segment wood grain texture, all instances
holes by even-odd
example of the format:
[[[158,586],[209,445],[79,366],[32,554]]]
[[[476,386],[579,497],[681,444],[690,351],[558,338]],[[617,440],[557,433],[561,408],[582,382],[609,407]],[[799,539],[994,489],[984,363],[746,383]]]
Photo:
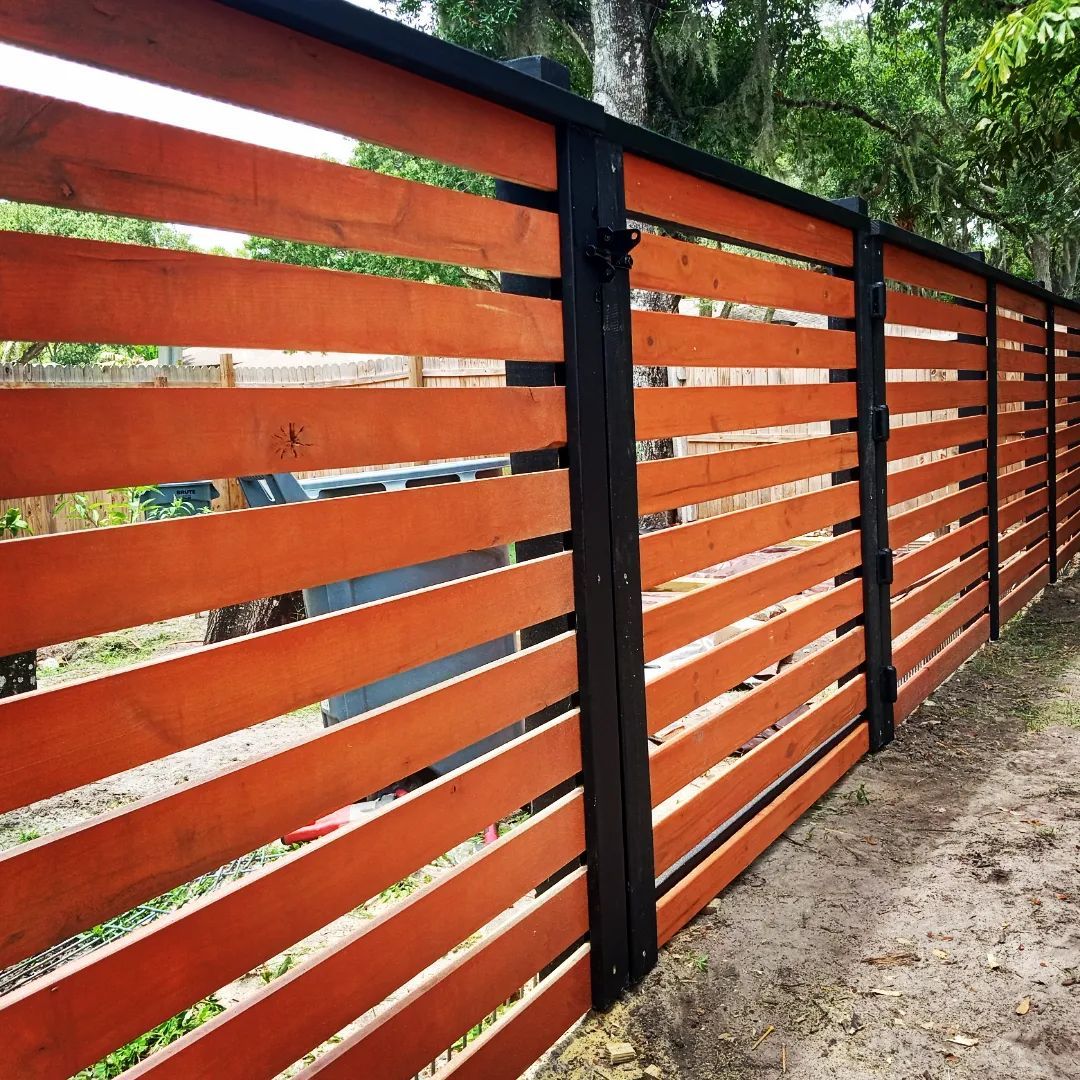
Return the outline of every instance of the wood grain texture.
[[[941,460],[890,473],[888,479],[888,504],[892,506],[951,485],[975,476],[985,475],[987,462],[986,450],[975,450],[960,454],[952,455]]]
[[[852,417],[855,412],[855,383],[823,384],[781,386],[691,387],[659,389],[637,389],[635,395],[636,438],[640,440],[744,430]]]
[[[770,680],[739,696],[738,700],[664,742],[651,756],[652,803],[657,806],[707,770],[715,766],[762,731],[813,699],[822,690],[854,670],[864,660],[864,638],[861,628],[856,628],[810,655],[798,661]]]
[[[148,1075],[164,1080],[212,1075],[221,1061],[229,1059],[232,1080],[254,1080],[279,1073],[378,1004],[387,995],[461,943],[578,855],[584,848],[582,796],[577,790],[470,858],[376,916],[369,924],[282,976],[135,1069],[131,1080]]]
[[[574,599],[569,552],[469,577],[63,685],[5,699],[0,705],[0,805],[5,811],[178,751],[488,641],[573,610]]]
[[[998,424],[999,437],[1029,433],[1045,430],[1047,423],[1047,410],[1043,408],[1036,408],[999,413]]]
[[[843,278],[645,232],[634,252],[630,279],[633,287],[671,293],[849,318],[855,314],[852,282]]]
[[[886,277],[898,281],[984,303],[987,298],[986,280],[976,273],[952,266],[893,244],[886,244],[884,248],[884,267]]]
[[[233,231],[288,240],[551,277],[559,275],[559,253],[556,215],[492,199],[133,118],[17,90],[0,87],[0,196],[14,200]]]
[[[784,831],[832,787],[869,749],[867,726],[860,725],[764,810],[703,861],[674,888],[660,899],[657,906],[658,938],[663,945],[749,865]]]
[[[702,317],[634,309],[631,314],[634,364],[641,366],[684,366],[854,369],[855,364],[853,332],[750,321],[744,319]]]
[[[861,673],[831,697],[815,705],[786,727],[757,745],[728,769],[657,817],[654,823],[654,853],[657,873],[662,874],[680,858],[713,832],[862,710],[866,701],[865,678]]]
[[[932,451],[961,445],[967,442],[985,441],[987,437],[987,418],[983,415],[915,424],[909,424],[893,427],[886,447],[889,463]]]
[[[987,485],[981,482],[951,495],[941,497],[930,503],[896,515],[890,518],[890,540],[894,548],[899,548],[916,540],[972,513],[982,512],[986,509]]]
[[[184,907],[181,912],[97,950],[87,961],[60,969],[5,998],[0,1017],[14,1029],[34,1016],[69,1016],[81,1008],[93,1008],[102,1041],[116,1047],[252,969],[408,875],[498,819],[580,771],[580,732],[576,713],[554,721],[470,765],[399,800],[389,808],[259,872]],[[66,1027],[60,1024],[48,1033],[51,1040],[65,1040]],[[46,912],[23,915],[41,921]]]
[[[547,124],[376,60],[206,0],[185,0],[182,20],[169,0],[23,0],[0,7],[0,39],[35,50],[272,114],[535,187],[554,189],[556,179],[553,129]]]
[[[853,237],[847,229],[735,191],[632,154],[626,154],[624,161],[627,210],[631,212],[723,236],[739,239],[829,264],[851,266],[853,261]]]
[[[157,248],[0,231],[0,322],[16,340],[141,343],[161,340],[182,341],[187,345],[526,360],[562,361],[562,306],[556,301],[348,272]]]
[[[641,570],[642,588],[649,589],[688,573],[852,518],[859,514],[857,483],[851,482],[817,492],[780,499],[759,507],[754,507],[646,534],[641,539]]]
[[[904,638],[894,642],[893,661],[901,680],[905,678],[947,642],[954,635],[959,634],[968,623],[986,612],[989,599],[989,587],[984,581],[951,603],[931,620],[916,628]]]
[[[954,560],[968,554],[974,548],[988,542],[988,518],[983,515],[969,523],[899,556],[895,561],[894,580],[890,589],[891,596],[895,598],[935,574]]]
[[[940,606],[987,573],[989,565],[987,549],[983,548],[976,553],[943,571],[892,604],[892,626],[894,642]]]
[[[887,294],[886,319],[891,324],[919,327],[982,336],[986,335],[986,312],[979,309],[889,289]]]
[[[888,382],[886,396],[890,410],[895,414],[949,410],[954,408],[987,405],[987,389],[985,381],[956,381],[946,382]]]
[[[696,590],[678,595],[671,601],[645,610],[643,616],[645,659],[649,661],[834,577],[855,566],[859,560],[859,540],[857,532],[850,532],[806,549],[794,551]]]
[[[997,302],[1000,308],[1041,320],[1046,318],[1046,305],[1044,301],[1006,285],[999,285],[997,289]]]
[[[447,967],[429,976],[415,989],[317,1059],[299,1074],[303,1079],[318,1077],[328,1080],[395,1080],[418,1073],[479,1021],[491,1013],[585,933],[589,924],[585,868],[580,868],[544,892],[535,903],[468,950],[458,954]]]
[[[894,708],[894,717],[897,724],[903,723],[920,704],[949,677],[989,638],[989,617],[985,616],[976,621],[900,687],[898,698]],[[1003,604],[1002,613],[1003,621],[1006,617]]]
[[[784,484],[801,479],[856,468],[858,463],[856,434],[849,433],[713,453],[639,463],[637,468],[639,513],[644,514]]]
[[[570,530],[567,473],[552,471],[285,505],[30,538],[5,550],[0,565],[0,592],[9,598],[8,617],[0,628],[0,655],[84,637],[405,566]]]
[[[932,369],[985,371],[987,367],[987,348],[982,345],[895,335],[887,335],[885,339],[885,356],[887,369]]]
[[[447,389],[325,388],[284,389],[270,388],[71,388],[0,389],[0,425],[14,451],[0,459],[0,499],[215,477],[356,467],[362,465],[494,454],[564,445],[566,438],[565,396],[562,387]]]

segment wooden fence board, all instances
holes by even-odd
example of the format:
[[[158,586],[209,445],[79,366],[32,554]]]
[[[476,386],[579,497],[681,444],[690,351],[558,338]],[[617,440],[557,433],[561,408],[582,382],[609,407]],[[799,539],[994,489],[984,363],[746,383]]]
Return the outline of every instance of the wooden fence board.
[[[886,277],[906,283],[984,303],[987,298],[986,280],[976,273],[958,268],[893,244],[886,244],[884,248],[884,266]]]

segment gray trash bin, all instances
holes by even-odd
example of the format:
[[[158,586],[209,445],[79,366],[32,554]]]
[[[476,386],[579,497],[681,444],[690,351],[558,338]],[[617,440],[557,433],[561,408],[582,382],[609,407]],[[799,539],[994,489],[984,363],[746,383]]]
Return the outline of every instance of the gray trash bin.
[[[219,493],[215,485],[209,480],[182,483],[162,483],[140,495],[140,501],[152,517],[155,508],[170,508],[178,497],[190,507],[175,516],[195,515],[209,511],[213,499],[218,497]]]
[[[254,507],[365,494],[446,483],[463,482],[500,475],[509,466],[508,458],[492,458],[297,480],[291,473],[244,477],[239,480],[248,505]],[[508,565],[510,555],[505,545],[343,580],[303,590],[304,607],[308,617],[325,614]],[[336,696],[322,703],[323,721],[328,727],[511,654],[515,649],[514,634],[505,636]],[[459,751],[431,766],[430,771],[439,776],[511,740],[523,730],[519,723]]]

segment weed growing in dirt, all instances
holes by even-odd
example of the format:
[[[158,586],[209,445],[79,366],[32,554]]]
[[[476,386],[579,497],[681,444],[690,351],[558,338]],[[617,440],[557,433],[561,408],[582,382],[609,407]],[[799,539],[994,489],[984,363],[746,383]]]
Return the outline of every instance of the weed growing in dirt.
[[[145,1059],[151,1054],[171,1044],[222,1012],[224,1008],[214,997],[210,996],[159,1025],[143,1035],[110,1054],[94,1065],[79,1072],[74,1080],[111,1080]]]
[[[1033,732],[1043,731],[1052,726],[1057,725],[1080,728],[1080,702],[1070,698],[1062,697],[1048,700],[1031,709],[1027,710],[1023,715],[1027,729]]]
[[[860,783],[857,787],[843,793],[842,797],[851,804],[861,806],[870,805],[871,799],[866,787],[865,783]]]
[[[30,828],[28,829],[21,829],[18,833],[16,839],[17,844],[27,843],[40,838],[41,834],[37,829]]]
[[[277,965],[265,964],[257,970],[257,974],[265,985],[278,978],[295,966],[296,960],[291,954],[285,954],[282,960]]]

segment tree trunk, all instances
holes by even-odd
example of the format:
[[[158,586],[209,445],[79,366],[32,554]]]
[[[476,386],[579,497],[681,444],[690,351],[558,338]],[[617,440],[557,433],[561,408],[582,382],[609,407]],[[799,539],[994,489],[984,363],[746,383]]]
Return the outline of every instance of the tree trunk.
[[[36,668],[36,651],[32,650],[0,658],[0,700],[37,689]]]
[[[649,91],[646,61],[649,33],[645,5],[638,0],[592,0],[591,15],[594,42],[592,99],[621,120],[647,126],[649,118]],[[659,293],[635,292],[635,306],[649,310],[670,312],[677,310],[678,298]],[[638,387],[665,387],[669,386],[667,369],[663,367],[634,367],[634,385]],[[675,456],[671,439],[644,441],[638,444],[638,460],[656,460]],[[644,532],[675,524],[674,511],[664,511],[643,516],[639,521]]]
[[[1035,236],[1030,239],[1027,246],[1027,252],[1033,267],[1035,279],[1042,282],[1046,288],[1051,288],[1051,277],[1050,262],[1051,252],[1049,243],[1044,236]]]
[[[208,618],[204,644],[211,644],[300,621],[305,617],[301,592],[297,591],[226,607],[212,611]]]

